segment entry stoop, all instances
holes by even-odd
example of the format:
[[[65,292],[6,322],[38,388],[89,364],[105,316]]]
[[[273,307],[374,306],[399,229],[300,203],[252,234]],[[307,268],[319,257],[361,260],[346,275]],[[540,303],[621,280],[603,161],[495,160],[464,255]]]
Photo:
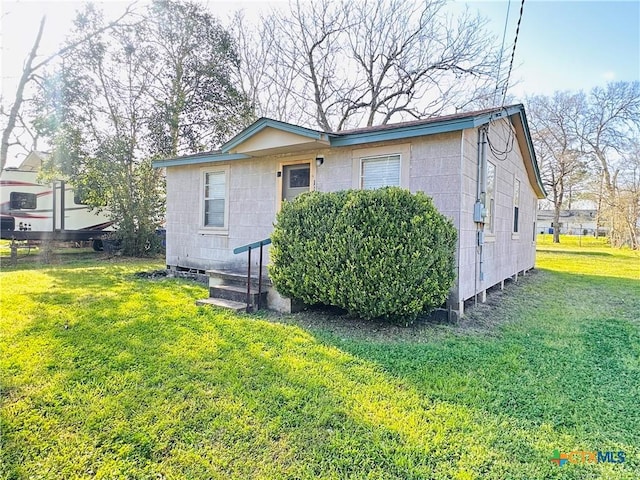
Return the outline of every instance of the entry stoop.
[[[256,311],[259,303],[261,308],[267,308],[267,291],[271,286],[271,281],[267,278],[262,278],[262,292],[258,295],[258,286],[259,282],[257,277],[252,277],[250,283],[249,308],[247,308],[247,279],[246,274],[238,271],[224,270],[208,270],[207,273],[209,277],[209,299],[197,300],[196,305],[213,305],[235,311]]]
[[[208,298],[195,301],[197,306],[214,306],[236,312],[241,312],[246,311],[246,303],[242,303],[234,301],[224,299],[216,298]]]

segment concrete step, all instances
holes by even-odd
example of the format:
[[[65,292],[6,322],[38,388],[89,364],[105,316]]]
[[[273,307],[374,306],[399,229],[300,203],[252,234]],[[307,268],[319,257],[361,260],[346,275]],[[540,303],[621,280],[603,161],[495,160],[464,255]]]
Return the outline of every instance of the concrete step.
[[[240,302],[246,302],[247,296],[246,286],[224,285],[218,285],[216,286],[210,286],[209,291],[209,296],[212,298],[220,298]],[[258,301],[258,295],[257,290],[252,289],[250,293],[250,301],[252,305],[257,305]],[[266,291],[262,291],[260,297],[261,305],[266,305],[267,293]]]
[[[242,272],[235,270],[207,270],[206,272],[209,277],[209,286],[229,285],[242,286],[246,289],[247,280],[246,271]],[[271,281],[268,277],[266,270],[266,267],[263,268],[262,282],[262,286],[266,291],[266,288],[272,285]],[[257,289],[258,287],[257,266],[252,272],[251,283],[252,289]]]
[[[195,305],[202,306],[215,306],[236,312],[246,312],[246,303],[238,302],[231,300],[224,299],[218,298],[206,298],[208,299],[197,300]]]

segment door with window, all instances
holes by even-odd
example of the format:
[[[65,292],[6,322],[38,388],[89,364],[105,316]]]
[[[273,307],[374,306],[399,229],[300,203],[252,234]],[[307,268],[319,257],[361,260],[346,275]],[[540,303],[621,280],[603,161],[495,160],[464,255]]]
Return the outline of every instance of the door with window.
[[[311,162],[306,163],[302,163],[282,166],[282,178],[281,201],[290,201],[299,195],[310,191],[312,182],[311,175]]]

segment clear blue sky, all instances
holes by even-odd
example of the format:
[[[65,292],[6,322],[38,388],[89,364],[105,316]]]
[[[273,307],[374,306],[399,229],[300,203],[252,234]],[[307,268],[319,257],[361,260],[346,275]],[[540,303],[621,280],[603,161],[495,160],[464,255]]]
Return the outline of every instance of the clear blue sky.
[[[561,1],[527,0],[524,5],[524,11],[516,50],[514,79],[521,81],[511,92],[519,95],[535,93],[549,94],[556,90],[587,90],[597,85],[604,85],[608,81],[627,81],[640,80],[640,1]],[[508,2],[502,1],[459,1],[455,4],[466,4],[490,19],[492,28],[502,38]],[[520,0],[512,0],[506,40],[505,45],[512,45],[520,6]]]

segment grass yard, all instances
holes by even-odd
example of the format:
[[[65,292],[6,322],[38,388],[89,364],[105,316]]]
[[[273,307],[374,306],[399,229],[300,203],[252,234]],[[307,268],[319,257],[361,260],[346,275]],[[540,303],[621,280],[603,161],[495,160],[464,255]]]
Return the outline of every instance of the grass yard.
[[[353,322],[345,327],[343,317],[307,313],[283,317],[234,315],[193,304],[207,295],[205,287],[173,279],[150,280],[136,277],[134,272],[161,269],[163,263],[101,257],[50,266],[4,268],[0,275],[0,436],[0,479],[74,479],[79,478],[122,479],[295,479],[640,479],[640,256],[630,251],[560,244],[539,246],[538,271],[490,296],[490,305],[480,305],[459,325],[436,325],[423,321],[410,328]],[[569,463],[561,468],[550,461],[554,450],[616,452],[624,452],[625,463]]]

